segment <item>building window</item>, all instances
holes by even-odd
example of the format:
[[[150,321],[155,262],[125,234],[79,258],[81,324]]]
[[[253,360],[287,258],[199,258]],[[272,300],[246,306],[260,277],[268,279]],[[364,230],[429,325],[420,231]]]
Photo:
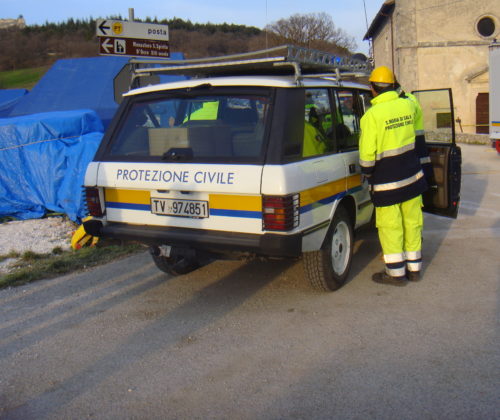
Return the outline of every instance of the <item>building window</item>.
[[[477,21],[476,26],[477,31],[481,36],[486,38],[490,37],[494,35],[496,31],[496,26],[494,18],[487,16],[481,18]]]
[[[451,112],[439,112],[437,113],[436,114],[436,124],[437,128],[451,128],[452,126]]]

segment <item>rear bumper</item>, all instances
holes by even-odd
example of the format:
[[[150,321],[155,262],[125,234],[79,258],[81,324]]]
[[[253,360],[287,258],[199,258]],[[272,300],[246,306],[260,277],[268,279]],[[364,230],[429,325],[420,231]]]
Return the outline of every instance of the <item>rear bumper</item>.
[[[260,235],[229,232],[153,226],[133,225],[118,223],[110,223],[103,225],[99,220],[92,220],[83,224],[87,233],[94,236],[137,241],[152,246],[158,246],[164,244],[175,246],[187,247],[200,250],[215,252],[235,252],[255,254],[259,256],[276,257],[297,257],[301,255],[302,234],[282,235],[267,233]]]

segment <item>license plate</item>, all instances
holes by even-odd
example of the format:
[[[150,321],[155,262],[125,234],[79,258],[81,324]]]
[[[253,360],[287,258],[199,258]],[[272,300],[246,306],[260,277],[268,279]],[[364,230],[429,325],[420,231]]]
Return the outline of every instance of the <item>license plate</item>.
[[[151,212],[155,214],[187,217],[196,218],[205,218],[209,217],[209,209],[207,201],[193,200],[158,198],[151,198]]]

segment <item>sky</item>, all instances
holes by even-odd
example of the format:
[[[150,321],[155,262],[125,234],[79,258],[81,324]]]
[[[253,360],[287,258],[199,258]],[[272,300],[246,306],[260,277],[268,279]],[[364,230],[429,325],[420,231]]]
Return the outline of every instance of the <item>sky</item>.
[[[16,18],[21,14],[28,25],[63,22],[70,18],[76,19],[101,18],[119,15],[125,20],[129,17],[129,8],[133,8],[135,19],[157,18],[162,19],[180,18],[195,23],[224,23],[254,26],[262,29],[268,24],[295,14],[303,14],[324,12],[331,16],[337,28],[341,28],[357,42],[357,52],[368,53],[368,42],[362,39],[367,30],[367,20],[369,25],[385,0],[316,0],[312,1],[302,0],[144,0],[129,0],[128,4],[118,0],[85,0],[81,1],[63,0],[0,0],[0,19]]]

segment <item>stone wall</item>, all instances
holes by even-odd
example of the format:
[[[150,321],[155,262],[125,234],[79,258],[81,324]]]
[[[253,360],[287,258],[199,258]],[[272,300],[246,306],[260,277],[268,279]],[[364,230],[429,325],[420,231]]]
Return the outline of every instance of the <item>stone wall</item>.
[[[488,134],[480,134],[460,133],[456,133],[456,142],[458,143],[477,144],[486,144],[490,145],[491,141]]]

